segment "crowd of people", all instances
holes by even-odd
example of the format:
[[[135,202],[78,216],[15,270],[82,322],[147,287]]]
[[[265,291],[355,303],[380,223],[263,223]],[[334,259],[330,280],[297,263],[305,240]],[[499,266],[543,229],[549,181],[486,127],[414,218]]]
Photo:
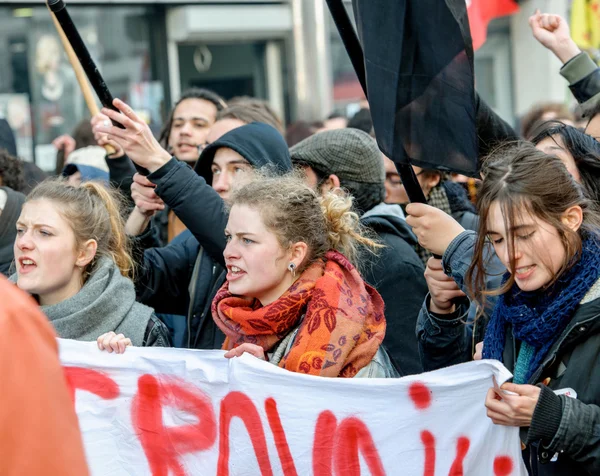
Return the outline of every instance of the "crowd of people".
[[[18,304],[34,300],[60,338],[97,342],[99,349],[123,354],[130,345],[226,350],[225,359],[248,353],[292,372],[339,378],[396,378],[483,358],[500,360],[514,375],[512,382],[490,390],[484,403],[494,424],[521,427],[525,462],[532,475],[599,474],[600,466],[600,68],[570,40],[568,25],[560,16],[536,12],[529,21],[534,36],[564,63],[561,71],[580,106],[576,115],[561,105],[542,104],[522,119],[522,131],[516,131],[476,97],[481,179],[465,179],[434,170],[412,167],[428,203],[410,203],[396,165],[379,151],[367,107],[351,119],[334,115],[319,124],[293,124],[287,129],[266,102],[245,96],[227,101],[210,91],[191,88],[174,106],[158,139],[130,106],[116,98],[113,110],[105,108],[73,136],[58,137],[57,177],[40,180],[39,171],[24,168],[9,144],[0,153],[0,271],[31,299],[19,295]],[[0,299],[0,327],[9,329],[16,312],[1,311],[6,299]],[[1,281],[0,295],[18,295],[13,286]],[[37,328],[47,325],[34,313]]]

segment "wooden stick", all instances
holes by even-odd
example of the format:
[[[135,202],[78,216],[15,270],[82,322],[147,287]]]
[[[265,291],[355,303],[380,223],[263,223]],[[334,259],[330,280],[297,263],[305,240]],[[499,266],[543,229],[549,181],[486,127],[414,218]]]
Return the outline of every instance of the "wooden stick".
[[[94,116],[99,113],[99,109],[83,68],[70,43],[58,21],[52,11],[49,11],[62,43],[64,49],[71,65],[73,69],[88,108],[91,115]],[[113,155],[116,151],[111,145],[107,144],[104,147],[108,155]]]

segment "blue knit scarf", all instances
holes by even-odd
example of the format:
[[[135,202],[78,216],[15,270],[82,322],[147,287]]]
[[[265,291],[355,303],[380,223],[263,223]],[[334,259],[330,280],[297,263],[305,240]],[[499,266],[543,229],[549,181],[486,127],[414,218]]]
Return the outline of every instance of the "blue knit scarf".
[[[502,361],[506,337],[507,326],[511,328],[515,338],[534,348],[533,355],[527,359],[529,364],[523,380],[525,384],[541,364],[550,349],[570,322],[576,308],[589,290],[600,277],[600,243],[595,239],[586,239],[583,243],[580,259],[549,288],[542,291],[527,292],[521,291],[515,283],[510,290],[499,297],[487,327],[484,340],[483,357]],[[508,272],[503,279],[503,284],[508,280]]]

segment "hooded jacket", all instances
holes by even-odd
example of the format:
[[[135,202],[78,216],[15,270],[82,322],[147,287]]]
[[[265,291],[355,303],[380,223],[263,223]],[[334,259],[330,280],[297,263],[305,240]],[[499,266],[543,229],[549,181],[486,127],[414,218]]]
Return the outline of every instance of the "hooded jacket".
[[[365,264],[360,268],[366,282],[376,288],[384,300],[387,325],[386,333],[383,344],[395,368],[401,376],[416,374],[423,372],[419,357],[415,328],[420,308],[427,293],[427,287],[424,275],[424,267],[414,248],[418,240],[403,218],[401,208],[397,205],[390,205],[382,203],[373,208],[361,217],[361,223],[374,232],[378,240],[386,246],[378,251],[375,255],[365,256]]]
[[[158,313],[183,315],[187,317],[184,347],[204,349],[220,349],[224,336],[214,323],[210,310],[212,299],[225,280],[225,274],[223,252],[226,245],[224,232],[228,218],[226,204],[211,186],[212,175],[209,169],[216,151],[223,146],[235,150],[255,168],[269,167],[281,173],[290,172],[292,167],[287,144],[277,130],[267,124],[253,123],[235,129],[224,135],[204,150],[194,171],[186,164],[174,158],[158,170],[148,176],[149,180],[157,185],[155,191],[185,225],[191,234],[188,238],[175,241],[164,247],[145,249],[136,283],[138,300],[154,308]],[[138,245],[141,250],[153,241],[151,229],[147,231],[138,238]]]
[[[24,195],[7,187],[0,187],[0,188],[7,196],[7,200],[0,214],[0,273],[6,276],[10,276],[10,269],[14,259],[14,244],[16,236],[16,222],[20,215],[22,206],[25,201]]]

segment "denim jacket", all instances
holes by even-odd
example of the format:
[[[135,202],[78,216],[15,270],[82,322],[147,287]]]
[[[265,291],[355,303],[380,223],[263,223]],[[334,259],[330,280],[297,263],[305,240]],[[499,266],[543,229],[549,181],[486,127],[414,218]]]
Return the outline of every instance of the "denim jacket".
[[[483,340],[487,316],[495,304],[496,299],[492,297],[487,299],[485,312],[480,318],[476,319],[478,309],[475,303],[466,297],[456,300],[457,312],[452,319],[439,318],[429,313],[430,294],[425,300],[419,314],[416,330],[421,361],[425,371],[430,371],[472,360],[475,344]],[[477,238],[477,233],[473,231],[465,231],[452,241],[442,257],[442,265],[446,274],[454,280],[463,292],[467,293],[465,276],[473,258],[474,249]],[[488,289],[499,288],[504,268],[495,255],[491,257],[486,285]],[[487,253],[494,253],[490,245]]]

